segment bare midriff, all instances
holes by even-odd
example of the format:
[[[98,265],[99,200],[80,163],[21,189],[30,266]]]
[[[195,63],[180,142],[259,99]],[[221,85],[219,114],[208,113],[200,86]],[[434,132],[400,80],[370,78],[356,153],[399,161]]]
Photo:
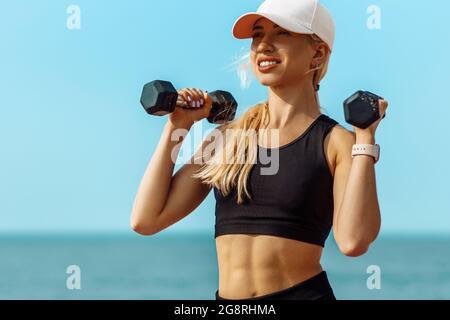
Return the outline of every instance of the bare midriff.
[[[242,299],[251,298],[276,292],[298,284],[318,274],[323,270],[320,263],[321,256],[323,248],[319,245],[311,244],[291,239],[266,235],[229,234],[216,237],[216,245],[219,274],[219,295],[226,299]]]

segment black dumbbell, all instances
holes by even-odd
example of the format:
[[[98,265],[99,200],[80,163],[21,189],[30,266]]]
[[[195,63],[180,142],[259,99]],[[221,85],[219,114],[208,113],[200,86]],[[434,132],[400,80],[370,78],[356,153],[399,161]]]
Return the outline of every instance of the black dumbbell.
[[[379,96],[368,91],[363,91],[359,90],[351,96],[344,101],[344,108],[345,120],[349,123],[361,129],[365,129],[380,118],[379,105],[378,103],[380,99],[383,100],[383,98]],[[384,119],[386,112],[383,117]]]
[[[179,96],[177,91],[170,82],[161,80],[155,80],[144,85],[140,101],[142,105],[148,114],[160,116],[168,114],[174,111],[176,106],[177,107],[187,108],[187,102]],[[211,110],[207,119],[210,123],[219,124],[233,120],[235,116],[237,107],[237,102],[229,92],[220,90],[219,90],[208,93],[212,100],[212,105]]]

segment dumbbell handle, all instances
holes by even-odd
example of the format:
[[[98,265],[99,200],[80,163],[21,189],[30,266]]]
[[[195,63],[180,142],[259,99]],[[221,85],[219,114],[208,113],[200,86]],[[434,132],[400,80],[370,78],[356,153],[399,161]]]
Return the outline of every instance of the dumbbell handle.
[[[376,100],[378,102],[380,100],[384,100],[384,98],[369,91],[366,91],[366,92],[370,97],[370,95],[372,96],[371,103],[373,104],[374,101],[372,99]],[[386,111],[382,118],[383,119],[384,119],[386,115]]]
[[[208,93],[210,95],[212,102],[211,110],[208,117],[207,116],[208,121],[212,123],[216,123],[216,119],[218,119],[221,117],[227,117],[234,120],[234,115],[236,111],[236,108],[233,109],[230,104],[230,109],[223,109],[223,110],[215,108],[215,103],[218,103],[220,101],[224,101],[223,95],[225,92],[219,90]],[[175,107],[186,109],[197,109],[199,108],[190,106],[188,102],[180,95],[178,95]],[[201,104],[200,107],[204,107]],[[231,105],[233,103],[230,101]],[[221,93],[218,92],[223,92]]]
[[[178,95],[176,105],[176,107],[186,108],[187,109],[192,108],[194,107],[190,107],[188,103],[185,99],[182,98],[182,96]]]

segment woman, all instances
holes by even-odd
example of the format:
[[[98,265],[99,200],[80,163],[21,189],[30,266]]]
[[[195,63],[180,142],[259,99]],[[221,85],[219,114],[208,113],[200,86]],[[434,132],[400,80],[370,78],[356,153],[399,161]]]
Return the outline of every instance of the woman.
[[[190,160],[172,177],[174,165],[172,150],[179,143],[170,139],[171,134],[178,128],[190,129],[193,123],[208,116],[212,101],[207,93],[197,89],[186,89],[178,91],[186,101],[190,101],[191,109],[177,108],[170,116],[158,146],[144,175],[134,203],[131,219],[132,228],[140,234],[149,235],[157,233],[185,217],[201,204],[212,187],[217,201],[215,233],[219,272],[219,285],[215,299],[336,299],[320,262],[324,243],[331,229],[339,249],[347,256],[363,255],[377,236],[380,226],[380,212],[377,199],[373,156],[365,155],[352,157],[351,153],[353,144],[375,144],[375,129],[381,120],[364,130],[354,127],[355,132],[348,131],[334,120],[321,113],[317,93],[320,82],[326,73],[334,38],[334,24],[330,14],[317,0],[266,0],[256,12],[240,16],[233,28],[233,34],[237,39],[252,38],[250,58],[255,75],[261,84],[268,87],[268,101],[254,106],[237,119],[221,125],[216,131],[228,134],[224,140],[206,138],[202,146]],[[279,168],[273,174],[262,174],[263,165],[260,156],[274,154]],[[248,139],[247,131],[263,132],[276,129],[280,139],[268,142],[264,134],[257,134],[257,139]],[[212,157],[206,160],[202,151],[211,145],[215,148]],[[382,117],[387,107],[387,101],[381,100],[380,111]],[[250,161],[237,161],[239,153],[244,153]]]

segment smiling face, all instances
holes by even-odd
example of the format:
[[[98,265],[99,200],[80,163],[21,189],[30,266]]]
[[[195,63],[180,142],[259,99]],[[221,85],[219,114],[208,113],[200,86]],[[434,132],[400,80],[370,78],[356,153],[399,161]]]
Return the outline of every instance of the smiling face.
[[[261,18],[255,22],[252,35],[252,39],[250,59],[252,63],[253,72],[262,85],[269,86],[279,86],[296,84],[310,80],[312,88],[312,79],[314,72],[307,73],[313,66],[324,62],[324,58],[326,54],[326,45],[315,43],[309,35],[291,32],[275,24],[270,20],[266,18]],[[281,62],[273,66],[261,67],[258,62],[269,57],[278,59]]]

